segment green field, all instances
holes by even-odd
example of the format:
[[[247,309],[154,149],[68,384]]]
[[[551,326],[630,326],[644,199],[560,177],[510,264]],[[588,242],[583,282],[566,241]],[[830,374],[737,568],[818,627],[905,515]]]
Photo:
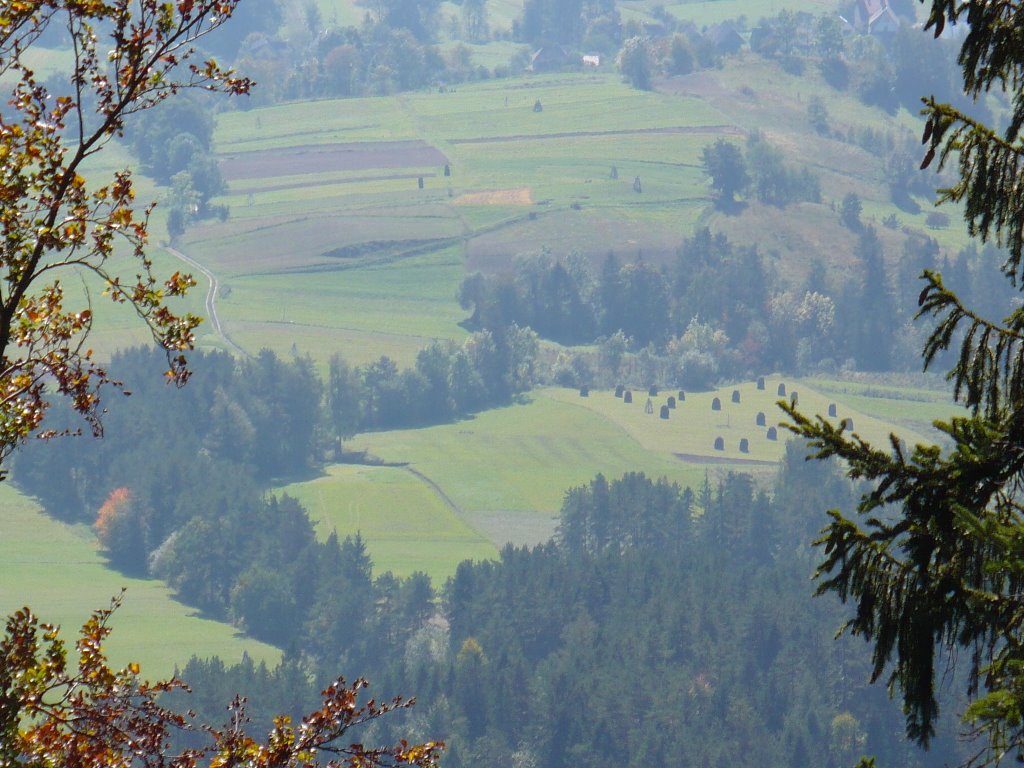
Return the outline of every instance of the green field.
[[[639,468],[654,476],[664,475],[685,485],[702,481],[705,467],[684,463],[648,450],[616,424],[599,414],[559,402],[556,391],[542,390],[522,403],[489,411],[459,423],[428,428],[358,435],[350,446],[389,462],[405,462],[432,480],[450,498],[465,522],[497,545],[507,542],[538,543],[552,535],[565,489],[589,481],[598,471],[614,477]]]
[[[588,398],[581,398],[576,390],[554,388],[538,390],[521,403],[486,412],[456,424],[358,435],[345,448],[398,466],[333,465],[324,477],[284,488],[310,507],[323,535],[335,528],[340,534],[363,533],[378,569],[404,574],[420,568],[436,578],[450,575],[462,557],[486,557],[506,542],[537,543],[553,534],[564,490],[589,481],[599,471],[612,478],[637,469],[694,487],[708,474],[714,478],[728,471],[748,471],[766,479],[772,475],[790,434],[779,427],[777,442],[766,439],[767,426],[778,425],[784,416],[776,405],[778,383],[787,383],[787,395],[796,389],[803,412],[827,414],[830,403],[836,405],[837,419],[852,418],[855,433],[885,446],[894,420],[896,433],[909,444],[937,439],[929,424],[950,410],[949,395],[941,390],[872,387],[825,379],[792,381],[768,376],[764,391],[749,381],[712,392],[688,393],[666,421],[659,418],[660,405],[677,392],[664,391],[652,398],[653,414],[645,413],[647,393],[636,389],[634,403],[627,405],[610,391],[593,390]],[[756,426],[757,412],[766,414],[766,427]],[[722,411],[711,410],[713,396],[721,399]],[[721,435],[725,450],[715,450],[713,440]],[[746,437],[750,450],[741,453],[739,440]],[[740,404],[731,402],[733,389],[740,392]]]
[[[463,339],[462,312],[452,299],[467,271],[507,271],[517,255],[546,248],[558,256],[575,250],[599,264],[610,250],[623,259],[642,257],[656,264],[667,263],[696,225],[709,225],[739,243],[757,243],[783,281],[802,281],[813,258],[824,257],[837,287],[855,264],[851,236],[833,208],[850,191],[861,196],[865,221],[874,221],[888,257],[894,264],[906,235],[879,222],[894,212],[900,226],[935,236],[948,253],[967,242],[962,226],[931,232],[924,225],[930,202],[921,198],[917,214],[895,209],[883,180],[885,157],[839,138],[868,124],[899,138],[916,134],[916,118],[902,111],[891,117],[827,86],[815,70],[796,77],[747,52],[714,70],[662,81],[655,93],[632,90],[613,73],[567,73],[476,82],[442,93],[432,90],[384,97],[298,103],[221,115],[214,143],[221,158],[262,158],[259,173],[234,180],[224,201],[232,210],[230,221],[194,227],[178,246],[220,277],[219,314],[232,341],[251,353],[265,346],[280,352],[310,352],[319,363],[339,352],[357,365],[385,354],[407,364],[431,338]],[[739,142],[755,129],[783,151],[790,163],[807,166],[821,178],[822,201],[777,208],[752,201],[737,215],[713,210],[700,155],[704,146],[723,136]],[[807,124],[807,102],[816,95],[827,99],[832,136],[818,136]],[[313,147],[330,159],[318,172],[300,176],[289,161]],[[819,11],[819,2],[751,4],[747,18],[788,7]],[[723,2],[671,5],[671,13],[720,12]],[[381,141],[414,143],[423,150],[388,149]],[[207,335],[203,344],[225,344]],[[752,81],[752,66],[765,75]],[[639,176],[643,193],[632,189]]]
[[[261,347],[309,352],[320,362],[338,351],[357,364],[386,354],[406,364],[432,338],[462,339],[466,333],[457,325],[464,315],[453,299],[466,269],[503,269],[516,254],[546,246],[557,252],[580,251],[598,259],[612,249],[629,258],[642,250],[648,258],[665,259],[700,219],[707,203],[699,157],[703,145],[733,128],[718,110],[698,98],[672,97],[630,89],[614,75],[587,74],[486,81],[445,93],[427,92],[371,99],[307,102],[222,115],[214,142],[222,158],[263,158],[260,174],[234,180],[224,201],[233,211],[230,221],[205,224],[190,231],[178,246],[222,279],[217,311],[231,340],[252,353]],[[319,173],[299,177],[286,158],[275,164],[275,153],[287,149],[300,161],[311,144],[334,164]],[[416,141],[435,155],[414,149],[380,153],[376,141]],[[421,164],[426,156],[447,158],[452,175]],[[632,190],[635,176],[642,178],[643,194]],[[542,113],[532,110],[537,99],[545,105]]]
[[[35,503],[17,493],[10,484],[0,483],[0,585],[0,614],[6,615],[27,604],[44,621],[63,626],[65,640],[72,641],[77,630],[94,609],[108,607],[111,599],[127,587],[124,603],[115,616],[108,651],[113,664],[122,666],[133,660],[140,663],[147,678],[167,677],[194,655],[205,657],[216,655],[228,662],[237,662],[245,652],[256,661],[276,662],[281,652],[268,645],[240,636],[233,627],[198,616],[194,610],[175,601],[161,581],[126,577],[109,569],[97,549],[97,541],[88,527],[64,525],[44,515]]]
[[[458,563],[466,559],[485,559],[497,555],[496,547],[459,517],[427,482],[403,467],[377,467],[339,464],[329,467],[325,475],[314,480],[290,485],[280,489],[301,501],[317,524],[319,535],[325,536],[334,530],[340,536],[359,534],[365,539],[377,573],[390,570],[399,576],[407,576],[416,570],[426,572],[438,586],[453,574]]]
[[[646,449],[656,454],[677,454],[708,459],[753,460],[772,462],[781,459],[788,433],[779,426],[786,416],[777,406],[779,384],[787,386],[785,398],[798,392],[799,406],[805,413],[827,415],[830,405],[836,405],[835,423],[848,417],[853,420],[854,431],[870,442],[883,445],[893,428],[891,424],[869,415],[844,398],[840,401],[827,396],[801,381],[767,376],[765,390],[759,390],[753,381],[709,392],[685,393],[687,399],[679,401],[667,420],[660,418],[660,408],[670,396],[679,396],[677,391],[664,391],[650,398],[644,390],[633,390],[633,402],[629,405],[609,391],[593,391],[588,398],[581,398],[575,390],[552,390],[549,396],[596,412],[618,425]],[[927,441],[925,435],[901,426],[895,431],[910,444]],[[777,440],[767,439],[767,429],[776,426]],[[748,441],[748,451],[740,451],[740,442],[743,438]],[[715,449],[715,439],[723,438],[724,449]],[[758,413],[764,414],[765,426],[757,426]],[[712,410],[713,399],[718,399],[720,410]],[[646,413],[646,402],[651,401],[652,413]],[[740,403],[733,402],[733,393],[739,393]]]

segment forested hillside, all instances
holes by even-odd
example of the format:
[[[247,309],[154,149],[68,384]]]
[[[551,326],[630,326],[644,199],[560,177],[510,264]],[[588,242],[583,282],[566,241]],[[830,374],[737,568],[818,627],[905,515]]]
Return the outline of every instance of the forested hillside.
[[[385,619],[394,599],[388,576],[376,578],[376,618],[362,633],[375,639],[355,666],[371,672],[384,693],[413,684],[419,697],[417,711],[396,729],[446,738],[448,765],[502,764],[552,766],[611,760],[625,764],[851,765],[865,751],[891,765],[945,765],[964,756],[950,729],[929,753],[917,753],[902,739],[899,713],[881,688],[868,686],[868,665],[856,641],[833,642],[842,613],[833,601],[808,602],[808,576],[816,560],[808,544],[823,505],[850,505],[854,491],[832,468],[805,463],[798,450],[791,450],[769,496],[739,474],[693,492],[637,473],[610,480],[601,476],[566,493],[556,540],[532,549],[507,547],[496,562],[464,563],[443,591],[437,615],[427,611],[407,630]],[[211,705],[236,687],[253,697],[257,729],[282,705],[301,709],[316,687],[300,672],[308,655],[295,652],[277,671],[249,664],[234,668],[195,659],[182,672]],[[313,665],[318,677],[337,667],[332,657]]]

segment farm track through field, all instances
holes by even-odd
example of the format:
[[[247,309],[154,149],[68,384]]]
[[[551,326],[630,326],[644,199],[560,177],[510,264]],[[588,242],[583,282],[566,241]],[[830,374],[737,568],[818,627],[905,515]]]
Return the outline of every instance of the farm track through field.
[[[618,136],[657,134],[723,134],[739,136],[746,136],[746,131],[734,125],[711,125],[707,126],[677,126],[596,131],[581,131],[538,134],[523,134],[489,137],[478,137],[446,140],[453,145],[468,144],[498,143],[519,141]]]
[[[214,329],[223,342],[244,356],[250,355],[231,339],[224,331],[216,310],[216,296],[219,289],[219,280],[210,270],[192,258],[168,244],[163,247],[166,251],[191,267],[203,273],[209,283],[209,287],[205,302],[206,312]]]
[[[684,462],[704,465],[711,464],[731,464],[753,466],[778,466],[779,461],[758,459],[703,455],[701,454],[674,453],[671,455]]]
[[[410,473],[429,487],[446,506],[451,512],[468,525],[469,524],[461,509],[455,503],[433,479],[411,466],[407,464],[403,467]]]

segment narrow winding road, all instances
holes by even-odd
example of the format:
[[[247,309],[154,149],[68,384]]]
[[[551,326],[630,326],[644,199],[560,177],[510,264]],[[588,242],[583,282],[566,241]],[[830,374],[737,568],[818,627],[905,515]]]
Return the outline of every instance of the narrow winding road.
[[[244,356],[249,354],[232,340],[225,332],[217,313],[216,304],[216,298],[219,288],[219,280],[209,269],[184,253],[168,244],[163,246],[166,251],[201,273],[208,279],[209,287],[205,302],[205,308],[206,314],[213,328],[225,344]]]

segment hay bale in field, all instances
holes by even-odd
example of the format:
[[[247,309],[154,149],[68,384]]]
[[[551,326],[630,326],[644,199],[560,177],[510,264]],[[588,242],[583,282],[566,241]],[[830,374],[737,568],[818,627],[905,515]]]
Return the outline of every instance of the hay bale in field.
[[[766,417],[764,412],[758,412],[756,416],[756,426],[766,426]]]
[[[781,397],[786,395],[786,387],[784,383],[779,383],[777,390],[777,395]]]
[[[668,396],[666,406],[670,409],[676,409],[676,398],[672,396]]]
[[[828,407],[828,415],[831,417],[837,417],[837,405],[834,403],[830,403]]]
[[[650,397],[654,397],[658,395],[658,390],[657,386],[651,385],[648,389],[648,393]]]
[[[731,399],[733,403],[741,403],[741,396],[739,390],[733,390],[732,394]]]
[[[623,394],[623,402],[628,404],[633,402],[632,390],[625,390]]]
[[[775,426],[768,428],[766,436],[768,440],[775,441],[777,440],[777,430]]]
[[[714,397],[712,401],[711,408],[714,411],[721,411],[721,402],[718,397]]]
[[[662,405],[660,409],[660,419],[669,419],[669,414],[670,410],[668,405]]]
[[[685,401],[685,393],[683,390],[679,390],[677,395],[677,399],[680,403],[681,402]]]
[[[584,385],[580,387],[579,394],[580,397],[589,397],[589,385]]]
[[[749,443],[748,438],[741,438],[739,442],[739,449],[741,453],[749,453]]]
[[[757,378],[757,390],[765,390],[765,378],[762,376]]]
[[[724,441],[723,437],[719,436],[715,438],[714,445],[714,449],[720,451],[724,451]]]
[[[624,386],[620,384],[616,385],[615,392],[615,398],[622,398],[624,393]]]

